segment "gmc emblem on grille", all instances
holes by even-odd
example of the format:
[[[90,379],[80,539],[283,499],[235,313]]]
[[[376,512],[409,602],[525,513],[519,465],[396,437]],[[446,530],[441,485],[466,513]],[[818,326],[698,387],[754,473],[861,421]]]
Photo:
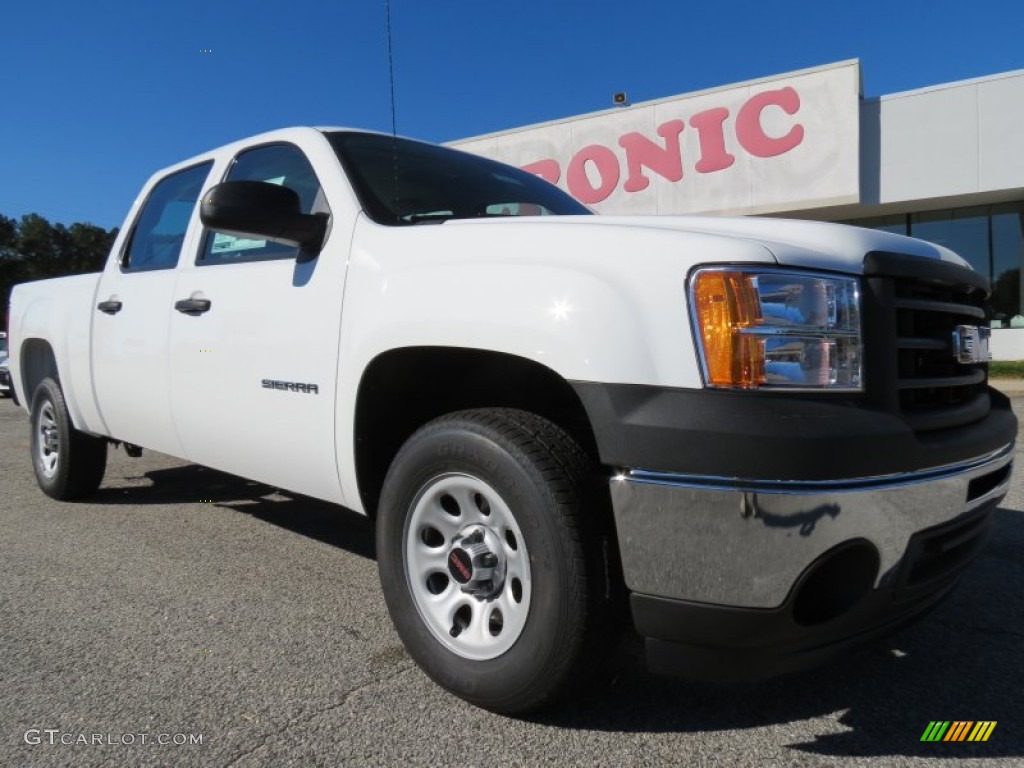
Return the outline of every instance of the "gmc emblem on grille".
[[[992,358],[989,349],[990,328],[985,326],[959,325],[953,330],[953,357],[962,364],[986,363]]]

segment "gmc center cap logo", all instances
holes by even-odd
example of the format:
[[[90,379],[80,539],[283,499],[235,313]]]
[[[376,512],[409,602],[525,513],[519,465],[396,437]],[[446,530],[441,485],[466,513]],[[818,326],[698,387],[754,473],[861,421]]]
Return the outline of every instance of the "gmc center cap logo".
[[[470,556],[464,549],[458,548],[454,548],[449,555],[448,569],[453,579],[460,584],[465,584],[470,581],[473,573],[472,561]]]
[[[986,363],[991,359],[989,344],[991,332],[988,326],[957,325],[953,332],[953,345],[954,357],[959,363],[964,364]]]

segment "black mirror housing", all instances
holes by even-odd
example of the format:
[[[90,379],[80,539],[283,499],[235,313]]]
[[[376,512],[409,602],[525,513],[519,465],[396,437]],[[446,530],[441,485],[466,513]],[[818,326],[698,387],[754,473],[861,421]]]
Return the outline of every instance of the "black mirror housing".
[[[237,236],[262,238],[298,247],[307,252],[317,253],[322,249],[327,232],[328,216],[324,214],[302,214],[299,195],[289,188],[266,181],[226,181],[214,186],[202,197],[200,209],[200,218],[204,226],[215,231]]]

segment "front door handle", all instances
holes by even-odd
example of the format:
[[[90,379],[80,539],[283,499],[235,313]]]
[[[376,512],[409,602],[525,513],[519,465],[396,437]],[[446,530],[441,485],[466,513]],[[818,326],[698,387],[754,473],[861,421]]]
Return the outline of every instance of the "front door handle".
[[[97,304],[97,309],[109,315],[113,315],[119,312],[122,308],[122,302],[116,299],[109,299],[111,300],[103,301]]]
[[[178,311],[190,315],[198,315],[209,311],[212,305],[211,301],[207,299],[202,299],[191,298],[176,301],[174,307]]]

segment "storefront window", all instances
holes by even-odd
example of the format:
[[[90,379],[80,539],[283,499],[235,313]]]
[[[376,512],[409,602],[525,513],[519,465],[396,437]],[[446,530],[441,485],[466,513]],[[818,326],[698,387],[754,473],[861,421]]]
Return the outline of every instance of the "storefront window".
[[[1021,317],[1022,297],[1024,293],[1024,284],[1021,280],[1021,268],[1024,261],[1024,206],[1018,205],[993,207],[992,218],[992,273],[994,321],[999,321],[1003,326],[1009,325],[1013,317]]]
[[[969,261],[974,268],[988,277],[992,284],[993,327],[1024,327],[1024,282],[1021,278],[1021,270],[1024,265],[1024,203],[1011,203],[991,206],[979,206],[868,218],[849,221],[853,225],[910,235],[948,247]]]
[[[908,224],[908,217],[904,214],[899,214],[895,215],[881,216],[849,221],[850,224],[861,227],[880,230],[896,234],[905,235],[909,235]]]
[[[970,262],[974,269],[990,277],[988,219],[987,209],[983,207],[968,208],[918,213],[912,214],[910,226],[911,235],[946,247],[954,251]]]

